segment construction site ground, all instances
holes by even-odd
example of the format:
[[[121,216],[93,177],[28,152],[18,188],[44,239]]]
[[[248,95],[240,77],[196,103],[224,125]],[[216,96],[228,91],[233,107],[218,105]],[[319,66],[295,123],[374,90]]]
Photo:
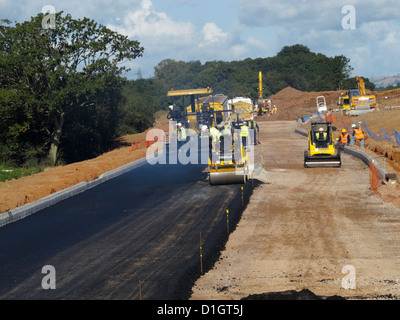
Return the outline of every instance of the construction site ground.
[[[257,179],[263,183],[256,188],[237,228],[231,235],[220,259],[211,270],[196,282],[191,299],[240,299],[255,294],[307,289],[320,296],[336,295],[350,298],[383,299],[398,298],[400,282],[399,260],[400,256],[400,227],[399,183],[395,180],[380,187],[377,193],[371,194],[368,168],[362,161],[344,153],[342,168],[327,168],[307,169],[303,168],[303,153],[307,146],[306,138],[294,132],[297,118],[315,112],[317,95],[325,95],[330,106],[343,92],[303,92],[287,87],[271,99],[278,108],[276,116],[258,118],[261,132],[260,139],[261,145],[257,146],[256,162],[262,162],[264,167]],[[146,153],[145,133],[122,137],[123,146],[97,158],[83,162],[47,169],[40,174],[0,183],[0,212],[15,208],[81,182],[94,180],[103,173],[144,157]],[[381,106],[380,111],[354,118],[347,118],[335,113],[337,127],[341,129],[341,121],[359,121],[364,118],[375,133],[381,126],[386,129],[399,130],[400,109],[384,111],[384,107],[400,105],[397,97],[400,92],[377,94]],[[400,149],[396,144],[366,138],[366,151],[372,155],[386,155],[388,169],[399,174]],[[353,266],[356,273],[356,289],[346,290],[342,288],[342,279],[347,275],[341,271],[346,266]],[[154,127],[167,128],[168,124],[164,113],[160,113]]]
[[[299,291],[306,289],[319,296],[339,296],[347,298],[397,298],[400,287],[399,259],[400,255],[400,208],[371,194],[368,167],[360,160],[344,153],[342,168],[323,168],[305,169],[303,165],[303,154],[307,143],[304,137],[293,132],[296,124],[292,121],[259,122],[261,133],[260,144],[258,151],[264,163],[264,169],[258,178],[262,183],[254,192],[242,218],[213,269],[199,279],[193,289],[192,299],[237,300],[253,295],[292,290]],[[342,288],[342,280],[349,272],[341,273],[344,266],[353,266],[356,273],[356,290],[346,290]]]

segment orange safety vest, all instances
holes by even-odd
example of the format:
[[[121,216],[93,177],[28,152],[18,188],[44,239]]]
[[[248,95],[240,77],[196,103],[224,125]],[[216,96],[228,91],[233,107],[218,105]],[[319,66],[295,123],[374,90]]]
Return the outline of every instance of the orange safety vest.
[[[363,140],[365,137],[363,132],[359,129],[354,129],[355,133],[356,140]]]
[[[342,133],[341,138],[341,143],[347,143],[349,140],[349,135],[347,132],[344,136]]]

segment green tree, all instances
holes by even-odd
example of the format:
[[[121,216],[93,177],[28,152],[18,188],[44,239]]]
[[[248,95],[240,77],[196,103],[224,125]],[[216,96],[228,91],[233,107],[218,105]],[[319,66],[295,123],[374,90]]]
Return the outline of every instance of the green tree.
[[[160,97],[155,94],[157,91],[157,85],[153,79],[139,79],[135,81],[129,80],[124,81],[122,93],[123,98],[120,105],[121,119],[118,130],[119,135],[132,134],[144,131],[153,125],[154,121],[154,115],[156,111],[163,109]]]
[[[114,130],[106,130],[115,124],[114,117],[109,111],[118,95],[118,78],[126,68],[121,66],[123,62],[140,57],[144,50],[137,41],[133,41],[87,18],[77,20],[61,12],[56,14],[56,27],[46,29],[42,27],[43,14],[39,14],[28,21],[11,26],[3,27],[0,31],[0,82],[4,95],[0,100],[1,112],[9,115],[8,121],[1,130],[7,131],[1,133],[7,144],[13,142],[16,150],[21,149],[20,143],[27,141],[38,149],[47,150],[51,163],[55,164],[63,135],[64,124],[82,112],[89,119],[81,125],[92,130],[100,129],[104,132],[99,139],[104,140],[111,138]],[[29,135],[28,140],[23,135]]]

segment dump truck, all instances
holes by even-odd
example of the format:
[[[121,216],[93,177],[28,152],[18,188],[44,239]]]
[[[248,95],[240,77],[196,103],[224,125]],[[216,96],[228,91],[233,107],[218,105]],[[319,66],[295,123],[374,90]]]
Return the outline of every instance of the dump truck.
[[[333,136],[333,132],[337,130],[336,127],[333,127],[330,122],[312,122],[311,125],[311,129],[308,135],[308,149],[304,153],[304,168],[325,167],[341,167],[341,155],[340,150],[336,149]]]

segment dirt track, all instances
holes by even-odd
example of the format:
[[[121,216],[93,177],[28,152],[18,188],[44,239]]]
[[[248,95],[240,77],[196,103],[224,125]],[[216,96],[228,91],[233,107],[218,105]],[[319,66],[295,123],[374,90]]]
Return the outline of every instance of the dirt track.
[[[398,298],[400,286],[400,209],[370,194],[369,183],[369,170],[363,162],[348,155],[342,155],[343,165],[341,169],[328,168],[308,169],[303,168],[303,154],[307,143],[304,137],[294,133],[295,122],[280,121],[276,122],[260,122],[262,143],[258,150],[264,161],[264,169],[259,177],[263,184],[255,190],[249,205],[235,231],[230,237],[225,250],[212,270],[199,279],[193,289],[192,300],[205,299],[237,300],[255,294],[307,289],[320,296],[331,296],[336,295],[348,298]],[[350,273],[342,274],[342,268],[349,265],[355,268],[356,289],[345,290],[342,286],[342,279]]]

